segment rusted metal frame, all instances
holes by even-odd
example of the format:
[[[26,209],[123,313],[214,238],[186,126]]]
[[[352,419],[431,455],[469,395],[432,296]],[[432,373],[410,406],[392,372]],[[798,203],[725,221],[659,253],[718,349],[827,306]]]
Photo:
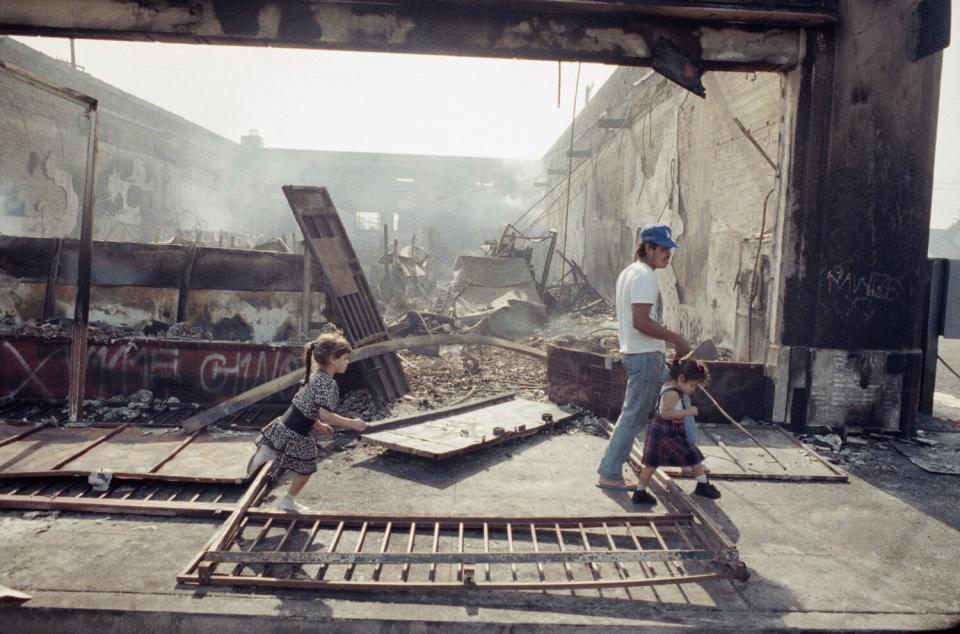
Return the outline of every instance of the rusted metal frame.
[[[68,480],[66,484],[59,490],[48,498],[52,499],[51,500],[59,498],[62,494],[76,484],[74,481]]]
[[[461,521],[458,525],[458,553],[462,555],[465,551],[464,546],[464,525]],[[461,582],[465,581],[464,575],[465,573],[465,565],[461,559],[457,577]]]
[[[634,551],[578,551],[566,550],[560,532],[556,531],[560,550],[555,552],[531,551],[513,552],[402,553],[385,551],[386,546],[381,545],[382,552],[288,552],[276,551],[242,552],[227,550],[208,550],[203,557],[204,561],[213,562],[284,564],[320,564],[374,565],[379,568],[384,565],[409,563],[413,565],[434,563],[443,564],[463,564],[556,563],[562,563],[567,570],[568,579],[573,580],[573,573],[568,564],[579,562],[587,564],[601,562],[628,561],[666,562],[692,560],[713,560],[715,556],[712,551],[673,549]],[[385,534],[385,541],[389,540],[389,534]]]
[[[364,522],[361,526],[357,541],[355,545],[354,554],[358,554],[361,552],[368,529],[368,523]],[[344,579],[349,581],[350,579],[351,581],[356,565],[355,563],[351,563],[344,572]],[[337,553],[332,550],[325,554],[332,556]]]
[[[417,526],[415,522],[410,523],[407,547],[406,551],[408,554],[413,552],[415,544]],[[408,561],[403,567],[400,575],[401,581],[407,581],[410,569],[410,564]]]
[[[392,522],[388,522],[385,528],[383,537],[380,548],[380,553],[381,557],[385,554],[388,547],[392,529]],[[376,564],[372,576],[374,580],[379,580],[383,564],[382,562]]]
[[[514,552],[513,537],[512,524],[508,523],[506,525],[506,530],[508,542],[508,552],[512,553]],[[516,581],[518,571],[516,563],[511,563],[511,571],[513,580]]]
[[[337,527],[334,535],[327,549],[327,552],[334,552],[338,545],[343,534],[345,524],[341,520]],[[316,580],[322,580],[329,566],[325,564],[321,565],[315,577]]]
[[[531,534],[531,541],[535,553],[539,554],[539,548],[536,527],[535,523],[530,523],[529,526]],[[536,563],[537,568],[541,582],[546,580],[543,562],[538,560]]]
[[[166,501],[174,501],[179,494],[182,492],[186,485],[181,485],[175,489],[173,493],[169,495]]]
[[[482,529],[483,531],[483,539],[484,553],[490,553],[489,546],[490,546],[489,539],[489,525],[485,522]],[[485,568],[485,578],[487,582],[491,581],[491,574],[490,563],[484,564]]]
[[[611,551],[618,550],[607,523],[603,523],[602,526],[607,540],[608,548]],[[619,561],[613,562],[622,580],[630,577],[629,573],[623,564]]]
[[[62,254],[63,243],[63,239],[58,237],[55,241],[54,253],[51,261],[46,285],[43,312],[43,319],[50,319],[54,317],[56,306],[56,287],[59,276],[59,272]]]
[[[668,550],[668,547],[660,532],[655,525],[651,524],[649,526],[660,546],[664,550]],[[673,577],[679,576],[683,578],[684,574],[681,570],[676,570],[674,566],[669,561],[665,561],[664,564],[669,574]]]
[[[339,581],[267,578],[221,575],[213,575],[207,584],[214,585],[249,587],[325,590],[420,591],[448,591],[463,592],[465,584],[458,582],[433,582],[423,583]],[[699,583],[723,578],[719,574],[710,573],[677,578],[634,578],[626,579],[542,582],[512,582],[476,583],[469,587],[485,590],[507,590],[511,591],[528,590],[565,590],[619,588],[664,585],[675,585],[679,582],[688,583]],[[188,573],[177,577],[181,583],[197,583],[199,577]]]
[[[581,522],[587,528],[600,528],[604,522],[619,523],[627,521],[651,522],[661,524],[671,524],[675,522],[691,522],[695,517],[691,512],[669,513],[627,513],[585,517],[576,515],[532,516],[519,518],[500,516],[419,515],[372,513],[359,514],[332,512],[309,512],[297,514],[299,520],[320,520],[332,525],[342,521],[348,526],[359,526],[366,522],[377,526],[392,522],[395,528],[408,527],[411,522],[422,523],[439,522],[456,526],[462,522],[465,528],[482,529],[483,524],[487,523],[493,528],[505,530],[506,525],[521,519],[526,523],[538,525],[552,529],[556,523],[562,528],[577,530]],[[263,519],[271,517],[290,519],[290,513],[272,509],[250,508],[245,515],[254,518]]]
[[[438,552],[439,544],[440,526],[440,522],[434,522],[434,528],[433,541],[431,551],[434,555]],[[429,581],[434,581],[436,576],[436,562],[432,562],[430,565],[428,577]]]
[[[321,521],[315,521],[312,526],[307,538],[300,548],[301,552],[305,552],[312,545],[321,526]],[[285,578],[290,578],[293,574],[294,571],[291,567],[285,574]]]
[[[112,473],[114,478],[122,478],[130,480],[141,480],[171,482],[184,482],[200,484],[225,485],[238,484],[243,482],[243,478],[224,478],[192,476],[172,474],[149,473],[116,471]],[[4,479],[25,477],[30,478],[39,478],[53,476],[81,476],[85,477],[89,475],[89,470],[84,471],[65,469],[57,470],[0,472],[0,480]]]
[[[268,519],[255,537],[253,541],[247,550],[252,552],[256,546],[269,531],[274,520]],[[238,538],[242,535],[245,530],[249,527],[249,518],[244,518],[244,519],[237,534]],[[234,567],[232,574],[234,575],[240,575],[245,566],[241,563]]]
[[[579,531],[585,551],[590,552],[592,551],[586,531],[582,523],[579,526]],[[595,579],[600,579],[600,569],[596,563],[591,562],[586,565],[591,571]]]
[[[0,448],[13,443],[14,443],[35,433],[50,426],[46,423],[42,423],[32,427],[32,428],[20,433],[2,440],[0,440]]]
[[[288,524],[283,537],[273,552],[280,552],[290,538],[297,526],[298,520],[295,519]],[[264,577],[267,569],[265,565],[257,575],[259,577]]]
[[[555,524],[555,530],[560,554],[564,554],[566,552],[562,533],[559,524]],[[563,566],[568,580],[573,581],[574,576],[567,559],[563,559]],[[538,561],[546,554],[537,553]],[[510,555],[516,556],[517,552]],[[549,553],[549,555],[553,555],[557,553]]]
[[[232,513],[217,532],[214,539],[211,543],[211,548],[215,550],[222,550],[230,545],[238,533],[240,526],[245,514],[251,506],[260,500],[266,491],[267,480],[273,465],[272,460],[261,466],[261,467],[244,494],[237,503]],[[216,564],[208,561],[202,561],[197,567],[197,574],[202,583],[208,582],[215,569]]]
[[[89,443],[78,451],[51,467],[50,471],[57,471],[66,465],[87,453],[91,450],[118,434],[123,432],[128,426],[128,422]]]
[[[188,438],[183,441],[166,456],[155,465],[146,472],[148,473],[156,473],[165,465],[173,459],[191,443],[203,432],[205,428],[201,428],[191,434]]]
[[[233,505],[224,505],[213,503],[193,502],[164,502],[128,499],[102,499],[98,498],[29,496],[5,494],[0,496],[0,509],[35,510],[55,510],[73,512],[83,512],[144,515],[178,517],[217,518],[234,509]]]

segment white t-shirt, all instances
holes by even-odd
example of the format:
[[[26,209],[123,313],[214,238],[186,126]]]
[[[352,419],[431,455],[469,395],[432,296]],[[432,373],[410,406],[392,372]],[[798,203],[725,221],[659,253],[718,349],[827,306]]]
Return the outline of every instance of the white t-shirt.
[[[666,342],[645,335],[632,326],[632,304],[651,304],[651,318],[659,323],[661,319],[662,309],[659,290],[655,272],[644,262],[636,261],[621,272],[616,282],[616,312],[618,320],[618,329],[621,354],[632,354],[652,352],[664,352]]]

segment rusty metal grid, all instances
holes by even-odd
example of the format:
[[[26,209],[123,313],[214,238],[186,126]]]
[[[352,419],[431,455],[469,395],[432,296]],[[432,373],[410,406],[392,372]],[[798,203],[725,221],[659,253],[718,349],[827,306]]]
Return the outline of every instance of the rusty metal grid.
[[[282,588],[374,590],[522,590],[616,588],[701,582],[735,576],[736,572],[712,547],[689,513],[629,514],[594,517],[492,517],[390,516],[327,514],[293,514],[277,511],[251,510],[238,517],[234,536],[216,550],[208,545],[178,578],[181,583]]]
[[[0,509],[102,513],[114,515],[131,514],[223,519],[232,510],[246,489],[246,485],[225,483],[179,482],[146,478],[112,478],[105,491],[97,491],[85,476],[42,476],[12,478],[0,480]]]

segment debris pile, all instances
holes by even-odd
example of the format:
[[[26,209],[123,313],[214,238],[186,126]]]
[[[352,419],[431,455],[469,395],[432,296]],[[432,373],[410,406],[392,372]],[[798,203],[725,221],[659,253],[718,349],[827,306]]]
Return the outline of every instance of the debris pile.
[[[198,405],[194,403],[183,403],[174,396],[164,399],[155,399],[151,390],[141,389],[130,395],[117,395],[108,399],[98,400],[90,399],[84,400],[83,419],[88,422],[109,422],[120,421],[127,422],[140,418],[149,418],[151,414],[155,414],[166,411],[185,409],[198,409]],[[55,422],[55,417],[40,422]],[[68,408],[64,406],[63,413],[67,413]]]

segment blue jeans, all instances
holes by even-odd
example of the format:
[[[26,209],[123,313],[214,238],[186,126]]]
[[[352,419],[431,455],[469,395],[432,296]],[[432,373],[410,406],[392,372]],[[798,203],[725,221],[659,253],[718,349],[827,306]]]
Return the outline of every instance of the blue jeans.
[[[623,355],[623,364],[628,376],[623,407],[597,471],[600,476],[612,480],[621,480],[623,476],[622,466],[628,459],[635,439],[643,427],[656,404],[660,387],[666,378],[665,358],[662,352]]]

